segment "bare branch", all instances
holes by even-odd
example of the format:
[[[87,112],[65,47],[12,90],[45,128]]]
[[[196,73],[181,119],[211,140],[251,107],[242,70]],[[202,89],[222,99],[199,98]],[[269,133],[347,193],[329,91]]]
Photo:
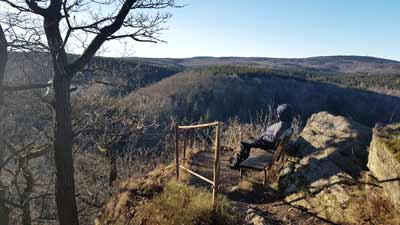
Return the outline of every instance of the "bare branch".
[[[53,85],[50,83],[40,83],[36,84],[30,84],[14,86],[9,86],[3,85],[4,91],[10,92],[19,91],[24,91],[36,89],[42,89],[51,87]]]
[[[129,12],[133,6],[138,0],[126,0],[120,10],[113,23],[101,29],[99,34],[95,37],[89,45],[87,49],[83,52],[82,56],[76,60],[69,66],[72,71],[76,72],[80,70],[84,65],[88,63],[90,59],[94,56],[97,51],[101,46],[107,39],[108,37],[112,35],[118,30],[122,27],[123,23]]]
[[[0,166],[0,168],[4,168],[10,161],[19,155],[25,152],[30,149],[33,145],[33,143],[29,143],[29,144],[19,149],[17,149],[10,143],[6,140],[2,138],[0,138],[6,145],[11,151],[11,155],[5,160],[4,160]]]
[[[16,9],[22,12],[32,12],[32,10],[30,10],[30,9],[19,5],[9,0],[0,0],[0,2],[3,2],[7,4],[11,7]]]
[[[40,7],[37,3],[37,0],[25,0],[26,4],[28,5],[32,12],[33,12],[40,15],[45,16],[48,14],[49,10],[49,9],[45,9]],[[55,2],[59,2],[57,1],[51,1],[52,5]],[[52,6],[48,7],[50,8]]]

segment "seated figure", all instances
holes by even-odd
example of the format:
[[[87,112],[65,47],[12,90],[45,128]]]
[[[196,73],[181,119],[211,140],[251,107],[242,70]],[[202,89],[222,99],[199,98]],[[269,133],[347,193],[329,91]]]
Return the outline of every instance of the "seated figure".
[[[230,161],[230,169],[238,169],[241,162],[245,160],[249,157],[251,148],[260,148],[265,150],[270,149],[268,150],[273,150],[279,137],[288,129],[291,128],[292,117],[292,113],[290,105],[286,104],[282,104],[277,107],[278,122],[273,124],[268,127],[266,131],[257,137],[248,139],[241,142],[240,151],[233,156]]]

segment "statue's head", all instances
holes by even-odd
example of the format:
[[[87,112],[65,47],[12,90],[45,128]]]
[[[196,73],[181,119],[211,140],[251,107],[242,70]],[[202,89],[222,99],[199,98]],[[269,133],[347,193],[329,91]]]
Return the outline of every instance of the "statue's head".
[[[288,104],[282,104],[277,107],[277,114],[280,121],[289,122],[293,121],[292,120],[292,110],[290,105]]]

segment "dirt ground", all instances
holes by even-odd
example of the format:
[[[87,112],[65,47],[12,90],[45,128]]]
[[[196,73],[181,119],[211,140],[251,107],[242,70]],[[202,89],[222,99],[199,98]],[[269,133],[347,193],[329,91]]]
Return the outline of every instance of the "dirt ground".
[[[317,225],[334,224],[308,212],[304,209],[286,203],[277,191],[267,185],[265,186],[262,185],[262,172],[251,172],[246,174],[244,181],[240,182],[240,176],[239,171],[228,168],[229,159],[232,155],[232,151],[222,150],[220,156],[221,160],[220,175],[220,188],[221,192],[234,202],[238,207],[244,211],[251,209],[255,210],[259,215],[265,219],[268,224],[279,225],[283,224],[310,225]],[[191,169],[212,180],[213,175],[214,155],[213,151],[199,151],[190,155],[190,159],[187,163]],[[194,176],[189,176],[188,180],[189,184],[206,188],[211,188],[209,184],[202,180]],[[257,154],[257,151],[263,150],[256,150],[251,154]]]

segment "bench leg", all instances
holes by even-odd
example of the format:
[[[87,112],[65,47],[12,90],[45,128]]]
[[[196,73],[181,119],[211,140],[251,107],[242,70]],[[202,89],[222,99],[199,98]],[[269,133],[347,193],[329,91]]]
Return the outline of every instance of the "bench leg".
[[[264,176],[263,183],[264,187],[266,184],[266,180],[267,172],[265,168],[264,170]]]
[[[240,169],[240,179],[242,182],[243,178],[243,171],[241,167]]]

